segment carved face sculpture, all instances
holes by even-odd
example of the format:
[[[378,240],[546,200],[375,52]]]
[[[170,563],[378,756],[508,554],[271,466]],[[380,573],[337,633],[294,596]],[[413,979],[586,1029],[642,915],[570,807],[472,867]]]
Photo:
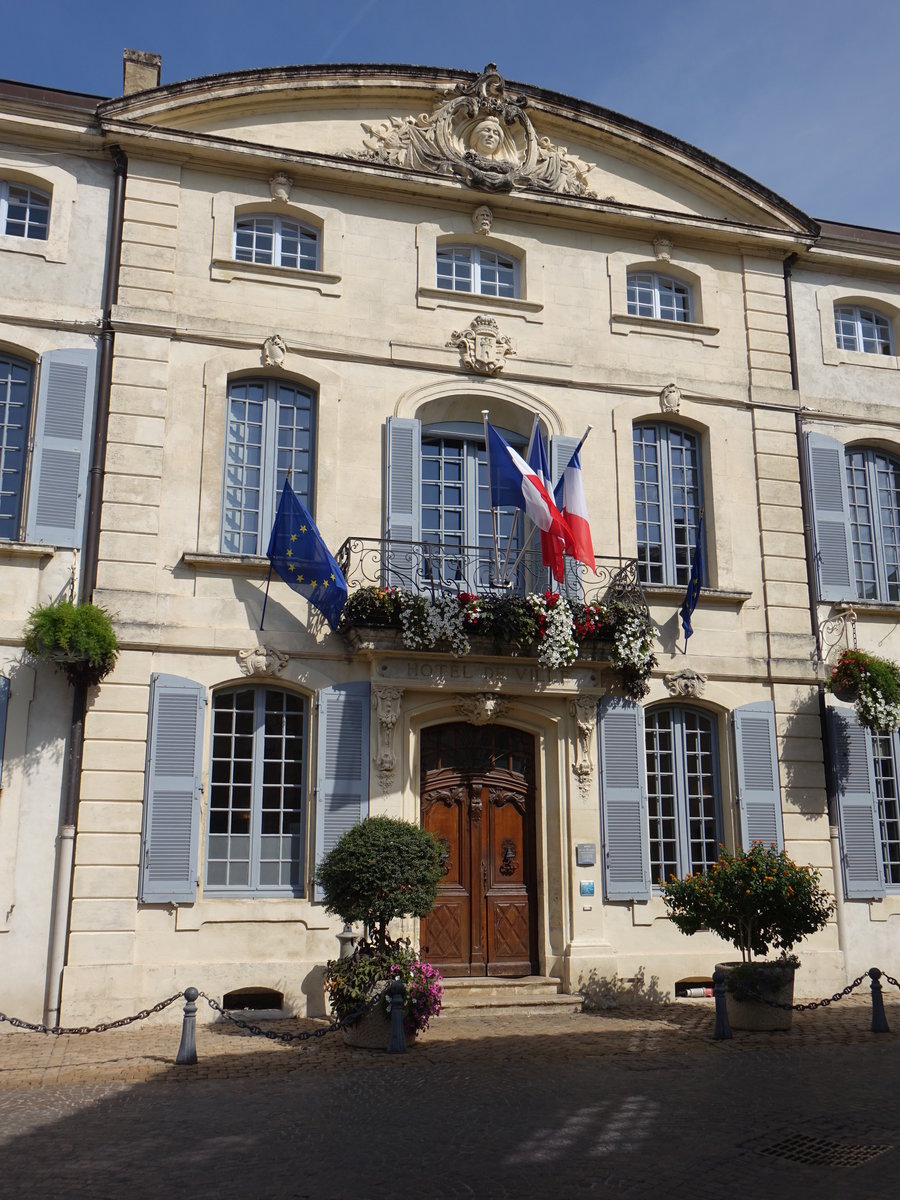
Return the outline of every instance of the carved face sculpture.
[[[503,140],[503,133],[497,118],[488,117],[478,123],[471,132],[469,140],[471,149],[476,153],[485,158],[492,158]]]

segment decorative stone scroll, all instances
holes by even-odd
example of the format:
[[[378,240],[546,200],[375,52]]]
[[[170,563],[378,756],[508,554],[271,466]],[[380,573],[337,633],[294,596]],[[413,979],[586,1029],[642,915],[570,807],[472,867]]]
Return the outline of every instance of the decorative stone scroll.
[[[571,701],[569,707],[571,715],[575,718],[577,735],[575,744],[576,758],[573,770],[579,782],[580,791],[586,795],[594,769],[594,764],[591,754],[591,742],[596,722],[597,698],[582,694]]]
[[[256,647],[240,651],[237,656],[241,672],[246,676],[274,676],[280,674],[288,663],[290,655],[263,645]]]
[[[660,406],[662,413],[678,413],[682,399],[682,393],[674,382],[664,386],[659,395]]]
[[[270,193],[273,200],[285,203],[289,202],[293,184],[292,178],[283,172],[279,172],[269,180]]]
[[[447,346],[459,349],[461,365],[477,373],[495,377],[503,369],[507,357],[516,354],[515,345],[508,336],[500,334],[497,321],[487,315],[478,315],[472,321],[467,329],[453,332]]]
[[[456,709],[460,716],[468,723],[480,726],[493,722],[497,718],[503,715],[508,710],[508,703],[496,692],[480,692],[470,695],[461,695],[456,698]]]
[[[287,349],[285,341],[280,334],[276,333],[265,339],[262,349],[263,365],[269,367],[273,366],[279,368],[283,367]]]
[[[469,187],[491,192],[508,192],[514,189],[531,188],[562,194],[594,197],[586,179],[593,166],[539,135],[526,113],[527,99],[521,95],[507,95],[506,85],[495,64],[489,63],[475,82],[461,82],[444,95],[431,114],[391,118],[377,123],[362,123],[364,150],[358,157],[416,171],[461,178]]]
[[[372,688],[372,703],[375,709],[378,722],[378,750],[374,760],[383,791],[387,789],[396,765],[396,756],[394,750],[394,729],[399,718],[403,689],[389,686]]]
[[[675,696],[698,697],[702,696],[708,681],[708,677],[690,668],[684,668],[679,671],[665,676],[664,681],[670,695]]]

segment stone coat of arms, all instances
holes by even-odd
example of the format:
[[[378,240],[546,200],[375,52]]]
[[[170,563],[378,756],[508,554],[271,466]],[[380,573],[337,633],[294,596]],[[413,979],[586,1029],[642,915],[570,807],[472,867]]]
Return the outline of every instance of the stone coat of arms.
[[[453,332],[447,346],[458,348],[462,365],[477,373],[492,376],[496,375],[503,369],[507,357],[516,353],[514,345],[510,337],[500,334],[496,320],[485,315],[479,315],[474,318],[467,329]]]

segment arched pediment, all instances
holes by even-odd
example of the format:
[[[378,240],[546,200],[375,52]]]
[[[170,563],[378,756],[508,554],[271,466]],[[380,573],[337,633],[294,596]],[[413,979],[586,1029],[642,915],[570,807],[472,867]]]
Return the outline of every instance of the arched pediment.
[[[216,155],[270,151],[322,171],[355,169],[389,180],[393,194],[404,176],[412,187],[437,184],[505,197],[558,197],[568,205],[642,215],[726,223],[811,238],[818,233],[817,223],[766,187],[677,138],[597,106],[539,89],[508,84],[490,63],[481,74],[454,75],[435,68],[377,66],[293,67],[229,73],[157,88],[100,104],[99,113],[102,124],[118,137],[152,126],[153,136],[202,152],[204,142]]]

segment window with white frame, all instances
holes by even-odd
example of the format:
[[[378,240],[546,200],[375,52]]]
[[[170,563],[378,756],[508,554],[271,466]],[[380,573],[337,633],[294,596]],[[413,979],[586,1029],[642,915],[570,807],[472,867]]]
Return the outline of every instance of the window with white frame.
[[[30,364],[0,354],[0,540],[16,540],[19,536],[21,522],[28,447],[33,376]]]
[[[302,888],[308,727],[307,701],[301,696],[270,687],[249,687],[218,692],[213,699],[208,828],[205,877],[207,889],[245,892],[295,894]]]
[[[686,585],[690,577],[691,559],[696,540],[702,504],[700,443],[697,435],[679,426],[654,423],[634,425],[633,433],[638,572],[643,583]]]
[[[852,305],[834,306],[835,337],[838,349],[881,355],[894,355],[892,323],[888,316],[871,308]]]
[[[0,181],[0,234],[35,240],[47,240],[49,229],[50,205],[50,195],[24,184],[8,181]]]
[[[265,553],[271,531],[278,499],[289,471],[292,489],[308,507],[312,508],[315,398],[309,389],[275,379],[242,379],[231,382],[228,392],[228,417],[226,435],[221,549],[225,553],[260,555]]]
[[[476,246],[439,246],[437,250],[437,288],[488,296],[514,298],[519,296],[519,264],[515,258]]]
[[[658,887],[673,875],[680,878],[690,873],[704,872],[718,858],[718,846],[722,838],[721,800],[716,725],[710,714],[689,708],[667,707],[645,712],[645,738],[651,880]]]
[[[313,271],[319,269],[320,236],[317,230],[296,220],[278,215],[250,214],[236,218],[234,256],[236,261]]]
[[[900,738],[896,731],[873,731],[873,760],[878,823],[882,852],[884,882],[888,888],[900,888],[900,777],[897,772],[900,761]]]
[[[900,601],[900,461],[875,448],[855,447],[846,449],[845,457],[851,531],[856,582],[856,599]]]
[[[653,272],[629,271],[627,278],[627,305],[629,315],[670,321],[687,322],[692,321],[692,294],[690,286],[680,280]]]

